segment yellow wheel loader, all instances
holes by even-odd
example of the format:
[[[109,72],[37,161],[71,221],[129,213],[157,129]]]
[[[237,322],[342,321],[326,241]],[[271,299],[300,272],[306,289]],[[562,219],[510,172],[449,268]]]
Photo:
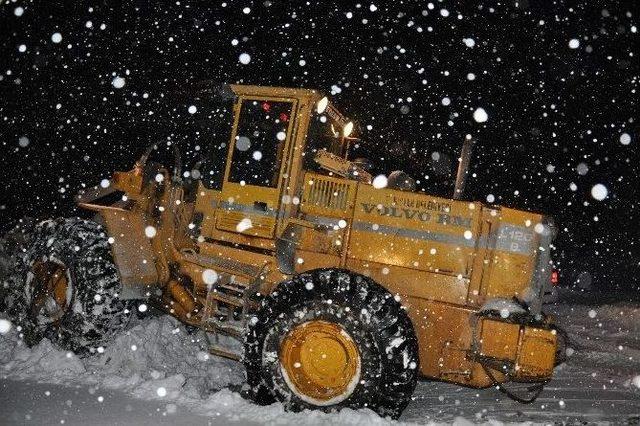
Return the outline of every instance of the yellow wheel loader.
[[[398,417],[409,401],[419,377],[481,388],[512,382],[530,382],[534,396],[552,376],[559,339],[553,321],[541,312],[541,298],[551,274],[550,246],[556,230],[550,218],[540,214],[461,200],[473,139],[465,140],[454,194],[451,200],[416,191],[414,181],[404,173],[373,177],[366,161],[355,161],[349,157],[357,128],[326,97],[314,90],[232,85],[226,91],[233,104],[233,123],[226,156],[206,159],[213,167],[183,173],[178,154],[171,170],[153,161],[154,149],[150,147],[130,171],[119,173],[77,196],[78,206],[96,213],[94,220],[60,219],[22,226],[7,239],[14,247],[16,268],[3,279],[4,307],[18,320],[29,343],[45,336],[76,351],[97,351],[143,302],[207,333],[213,354],[238,360],[246,365],[249,394],[258,402],[280,401],[290,410],[369,407],[384,416]]]

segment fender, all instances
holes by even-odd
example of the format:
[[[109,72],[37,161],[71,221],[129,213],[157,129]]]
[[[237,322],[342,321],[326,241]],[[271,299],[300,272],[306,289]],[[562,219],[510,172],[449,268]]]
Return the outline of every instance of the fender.
[[[156,266],[156,256],[150,241],[145,234],[145,223],[141,213],[122,209],[104,206],[105,208],[96,209],[103,222],[109,236],[113,238],[111,246],[113,259],[120,276],[123,287],[120,299],[147,299],[151,289],[157,286],[159,278]]]

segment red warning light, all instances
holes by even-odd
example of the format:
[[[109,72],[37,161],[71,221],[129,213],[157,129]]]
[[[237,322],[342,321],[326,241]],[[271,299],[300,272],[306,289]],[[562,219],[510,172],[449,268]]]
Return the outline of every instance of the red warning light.
[[[262,104],[262,108],[265,112],[269,112],[271,107],[271,105],[267,102],[263,102]]]
[[[288,115],[284,112],[280,114],[279,119],[283,122],[287,122],[289,119]]]

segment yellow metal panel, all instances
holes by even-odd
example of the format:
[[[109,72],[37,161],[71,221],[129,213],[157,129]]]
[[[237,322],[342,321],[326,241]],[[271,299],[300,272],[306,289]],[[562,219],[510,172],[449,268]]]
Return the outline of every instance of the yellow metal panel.
[[[290,98],[305,98],[317,101],[323,97],[321,93],[311,89],[290,88],[248,85],[230,85],[234,93],[239,96],[269,97]]]
[[[149,239],[145,234],[145,223],[141,212],[136,212],[120,210],[102,210],[100,214],[104,220],[108,235],[114,239],[111,248],[114,262],[117,266],[121,281],[123,285],[123,298],[144,298],[150,286],[156,285],[159,279],[155,261],[156,256]]]
[[[497,226],[499,209],[493,208],[488,208],[483,205],[480,226],[480,236],[482,243],[478,245],[478,248],[473,261],[473,272],[469,286],[467,304],[471,306],[481,306],[484,302],[485,297],[482,293],[482,286],[489,282],[492,263],[491,261],[494,251],[492,246],[495,244],[495,237],[493,231]]]
[[[448,381],[465,384],[470,384],[474,378],[474,363],[468,360],[467,357],[468,349],[455,346],[455,344],[451,342],[445,342],[441,354],[439,361],[440,370],[438,378]]]
[[[377,189],[367,184],[359,184],[355,205],[352,235],[349,247],[349,257],[423,270],[467,277],[471,274],[474,252],[479,241],[480,211],[480,204],[450,200],[419,194],[386,189]]]
[[[517,354],[520,332],[520,325],[508,323],[501,321],[495,321],[488,319],[483,319],[480,326],[481,330],[480,355],[483,356],[503,360],[515,360]]]
[[[300,273],[302,272],[320,268],[333,267],[339,266],[340,260],[340,256],[332,254],[326,254],[302,250],[297,251],[296,268],[296,273]]]
[[[490,271],[483,282],[481,294],[487,299],[498,297],[524,297],[525,290],[530,286],[535,265],[535,257],[541,237],[535,232],[535,226],[542,220],[542,216],[537,214],[505,208],[502,208],[494,228],[496,234],[496,245],[491,260]]]
[[[517,362],[517,374],[519,378],[524,379],[536,378],[539,379],[552,376],[555,359],[556,335],[550,330],[529,327],[524,328],[524,334]]]
[[[266,264],[270,264],[275,265],[275,259],[268,254],[258,253],[242,249],[213,243],[204,242],[199,244],[200,250],[199,254],[204,256],[219,257],[233,261],[237,261],[256,268],[260,268]],[[264,285],[269,289],[261,289],[266,295],[274,285],[283,281],[289,277],[283,274],[275,267],[270,267]],[[202,257],[199,259],[203,260],[206,259]]]
[[[277,210],[279,203],[279,191],[274,188],[270,188],[240,184],[226,181],[217,213],[216,227],[222,230],[263,237],[272,237],[275,229]],[[256,207],[256,202],[265,204],[266,208],[262,211]]]
[[[317,231],[311,228],[302,227],[299,243],[299,248],[315,253],[325,253],[338,256],[342,253],[343,230],[341,229],[336,230],[330,229],[326,231]],[[339,266],[339,263],[326,265],[326,267],[334,267]]]
[[[242,233],[238,233],[235,231],[230,231],[220,230],[214,227],[207,237],[208,240],[212,240],[224,242],[228,244],[235,244],[254,247],[266,250],[273,250],[275,246],[275,240],[272,238],[257,237],[252,235]]]
[[[210,237],[215,226],[215,219],[219,201],[220,201],[221,191],[211,190],[204,187],[200,181],[198,184],[198,193],[196,200],[194,211],[203,214],[200,234],[206,237]]]
[[[457,307],[446,304],[411,298],[407,301],[403,300],[414,326],[419,342],[420,370],[423,376],[473,385],[473,363],[469,362],[464,355],[465,351],[469,348],[472,337],[472,331],[469,320],[472,311],[461,307]]]
[[[112,180],[113,182],[113,187],[130,195],[130,198],[137,198],[141,191],[143,186],[142,175],[140,172],[139,174],[135,168],[134,170],[127,172],[114,172]]]
[[[425,241],[421,239],[413,239],[395,235],[362,230],[352,229],[352,236],[349,246],[349,256],[360,260],[380,263],[436,273],[465,277],[469,277],[468,268],[468,262],[473,253],[472,249],[455,246],[445,243]]]
[[[393,294],[399,294],[403,296],[446,302],[460,305],[465,303],[468,289],[468,279],[453,276],[440,274],[373,262],[365,262],[354,259],[347,259],[347,268],[371,277],[386,288]]]

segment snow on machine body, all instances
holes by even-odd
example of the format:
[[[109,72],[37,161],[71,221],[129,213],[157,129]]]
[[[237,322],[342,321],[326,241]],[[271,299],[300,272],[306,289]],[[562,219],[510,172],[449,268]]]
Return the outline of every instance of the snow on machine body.
[[[234,100],[234,121],[226,158],[211,158],[224,172],[219,186],[206,185],[202,179],[183,183],[178,157],[173,172],[149,160],[150,148],[129,172],[116,172],[108,185],[98,186],[78,196],[79,206],[97,212],[95,230],[111,250],[99,252],[111,272],[95,297],[110,299],[110,312],[126,308],[128,302],[141,299],[192,326],[205,330],[211,338],[211,353],[243,361],[254,398],[266,402],[276,398],[289,409],[369,407],[384,415],[398,416],[410,400],[418,376],[476,387],[486,387],[508,381],[542,384],[552,378],[557,342],[553,321],[541,312],[541,297],[551,273],[549,250],[554,231],[551,219],[539,214],[460,200],[471,144],[466,144],[453,200],[413,191],[410,183],[389,179],[386,186],[374,181],[366,168],[348,157],[354,126],[327,99],[314,90],[231,85],[229,94]],[[89,301],[79,307],[74,297],[83,291],[79,286],[89,281],[90,267],[82,268],[79,280],[75,263],[86,253],[82,243],[72,256],[43,255],[47,245],[42,243],[37,262],[25,261],[33,270],[24,270],[36,283],[26,297],[32,323],[49,311],[48,305],[57,306],[56,316],[35,330],[54,338],[75,333],[65,329],[65,310],[97,309]],[[67,219],[46,225],[71,232],[79,226]],[[88,342],[103,342],[105,326],[85,336]],[[228,343],[234,338],[242,342],[239,348]],[[118,286],[112,283],[116,271]]]

